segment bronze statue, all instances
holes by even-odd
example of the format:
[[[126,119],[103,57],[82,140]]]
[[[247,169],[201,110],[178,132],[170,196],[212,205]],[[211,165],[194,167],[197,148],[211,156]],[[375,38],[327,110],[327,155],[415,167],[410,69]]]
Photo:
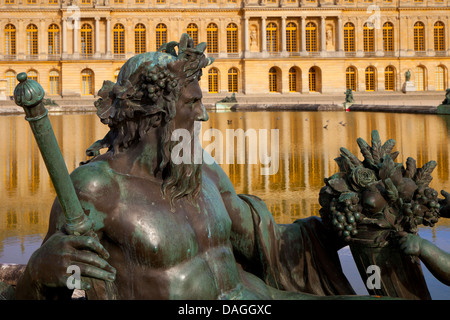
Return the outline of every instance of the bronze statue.
[[[448,105],[446,106],[450,105],[450,88],[447,88],[446,91],[445,95],[445,99],[443,100],[442,105]]]
[[[345,103],[354,103],[353,92],[352,94],[352,89],[347,89],[345,93],[346,95],[345,99]]]
[[[396,142],[391,139],[382,144],[378,133],[375,129],[372,133],[372,145],[367,144],[362,138],[356,139],[365,160],[361,161],[346,148],[341,148],[341,156],[335,159],[341,171],[324,180],[326,184],[321,190],[319,200],[321,205],[320,214],[325,224],[349,244],[354,258],[362,277],[367,276],[366,271],[369,266],[376,265],[382,269],[383,287],[375,289],[370,293],[391,296],[396,296],[412,299],[431,299],[418,260],[405,255],[402,251],[419,256],[421,251],[410,249],[422,243],[424,248],[422,258],[435,269],[439,278],[450,277],[449,268],[450,260],[447,254],[447,262],[433,261],[431,246],[422,241],[415,240],[419,225],[434,226],[441,215],[448,215],[448,194],[443,190],[444,200],[438,199],[438,192],[428,186],[432,179],[431,173],[437,164],[433,160],[417,169],[414,158],[408,158],[405,165],[394,162],[399,153],[393,151]]]
[[[411,73],[410,70],[407,70],[405,73],[405,81],[408,82],[409,82],[411,77]]]
[[[219,165],[213,161],[210,155],[200,150],[201,162],[175,162],[172,157],[178,142],[171,140],[176,129],[189,133],[190,141],[183,141],[194,158],[199,155],[194,143],[196,121],[207,121],[208,115],[201,101],[202,95],[199,83],[203,68],[213,62],[204,55],[206,44],[202,43],[195,47],[191,38],[184,33],[179,42],[168,42],[157,51],[138,55],[128,60],[121,69],[117,83],[105,81],[95,105],[101,121],[111,129],[104,138],[94,143],[86,152],[94,157],[72,172],[70,186],[65,186],[65,170],[54,171],[54,151],[40,147],[55,186],[58,196],[52,208],[48,232],[41,247],[33,254],[16,288],[17,299],[70,299],[73,289],[68,287],[68,267],[77,266],[82,274],[80,288],[86,291],[87,299],[304,299],[327,298],[373,298],[357,296],[342,271],[337,251],[347,244],[347,239],[330,227],[327,219],[308,217],[287,225],[277,225],[263,201],[252,195],[237,195],[231,182]],[[48,119],[42,103],[43,89],[21,74],[15,102],[24,107],[38,142],[53,140],[43,128]],[[321,194],[321,200],[333,201]]]

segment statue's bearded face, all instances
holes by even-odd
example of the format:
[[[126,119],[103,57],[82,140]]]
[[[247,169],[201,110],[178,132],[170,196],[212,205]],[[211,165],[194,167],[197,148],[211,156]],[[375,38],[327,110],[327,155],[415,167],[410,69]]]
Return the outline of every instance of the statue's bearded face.
[[[181,94],[176,106],[176,115],[173,120],[168,123],[164,135],[167,143],[163,143],[163,155],[171,157],[165,168],[162,189],[163,194],[169,196],[172,208],[175,209],[175,201],[183,197],[185,197],[195,205],[197,196],[201,188],[201,164],[195,163],[194,160],[202,150],[196,150],[200,145],[198,141],[194,142],[198,137],[196,121],[207,121],[209,117],[201,101],[202,95],[198,80],[193,80],[186,85],[182,90]],[[187,143],[191,152],[190,163],[174,163],[173,154],[174,147],[179,143]],[[189,132],[190,141],[172,141],[172,134],[179,129],[183,129]]]

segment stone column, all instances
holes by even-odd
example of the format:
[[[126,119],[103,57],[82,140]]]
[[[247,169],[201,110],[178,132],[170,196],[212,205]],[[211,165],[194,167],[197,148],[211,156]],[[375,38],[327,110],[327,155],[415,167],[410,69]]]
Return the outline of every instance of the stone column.
[[[307,55],[306,48],[306,17],[301,16],[300,18],[301,20],[301,55]]]
[[[100,57],[100,17],[95,17],[95,40],[94,38],[95,44],[95,51],[94,56],[96,57]]]
[[[80,34],[80,22],[77,20],[80,18],[75,18],[73,30],[73,54],[74,58],[78,58],[80,54],[79,49],[80,42],[79,38]]]
[[[326,17],[322,15],[321,20],[321,30],[320,35],[321,39],[320,40],[321,45],[320,52],[321,50],[321,55],[326,55],[326,25],[325,21]]]
[[[250,51],[249,42],[249,19],[248,17],[244,17],[244,54],[246,54]]]
[[[107,17],[106,20],[106,54],[109,58],[110,57],[112,56],[111,45],[111,17]]]
[[[375,32],[375,50],[376,56],[384,56],[383,39],[383,26],[382,26],[380,21],[376,21],[375,24],[376,28],[375,26],[374,34]],[[378,30],[376,27],[379,27]]]
[[[431,16],[427,16],[426,19],[425,24],[425,49],[428,56],[435,56],[434,43],[434,29],[433,20]]]
[[[46,56],[47,58],[48,52],[48,41],[47,30],[45,30],[45,19],[40,19],[40,23],[39,28],[40,32],[38,34],[38,44],[39,52],[38,50],[39,59],[45,59]]]
[[[61,38],[62,44],[62,56],[64,59],[67,55],[67,19],[68,18],[64,17],[62,19],[62,40]]]
[[[262,53],[266,53],[267,52],[266,33],[266,17],[264,16],[265,17],[261,17],[261,49]]]
[[[286,16],[282,16],[281,19],[281,51],[282,55],[287,55],[286,46]]]
[[[338,16],[337,32],[338,38],[338,48],[337,48],[340,55],[343,55],[344,51],[344,34],[343,25],[342,16]]]

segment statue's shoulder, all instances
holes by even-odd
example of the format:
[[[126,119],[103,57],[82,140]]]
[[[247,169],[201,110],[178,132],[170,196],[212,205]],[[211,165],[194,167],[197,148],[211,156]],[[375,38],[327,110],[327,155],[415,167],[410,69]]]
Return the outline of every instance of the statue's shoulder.
[[[108,162],[109,161],[93,161],[81,166],[74,170],[71,174],[71,178],[74,185],[76,189],[84,193],[96,194],[101,193],[110,193],[116,188],[117,190],[117,183],[115,175]]]

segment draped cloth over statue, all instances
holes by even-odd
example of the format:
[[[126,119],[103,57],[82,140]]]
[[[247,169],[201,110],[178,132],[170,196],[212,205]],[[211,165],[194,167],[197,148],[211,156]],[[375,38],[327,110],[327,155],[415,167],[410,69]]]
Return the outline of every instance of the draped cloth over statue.
[[[258,276],[272,287],[282,290],[308,293],[322,296],[329,295],[352,295],[356,294],[344,274],[342,270],[337,252],[338,248],[336,238],[326,230],[319,217],[311,217],[297,220],[293,223],[288,225],[280,225],[276,224],[265,203],[257,197],[252,195],[239,195],[239,197],[247,203],[251,209],[254,223],[258,257],[258,263],[249,265],[242,263],[244,269]]]

